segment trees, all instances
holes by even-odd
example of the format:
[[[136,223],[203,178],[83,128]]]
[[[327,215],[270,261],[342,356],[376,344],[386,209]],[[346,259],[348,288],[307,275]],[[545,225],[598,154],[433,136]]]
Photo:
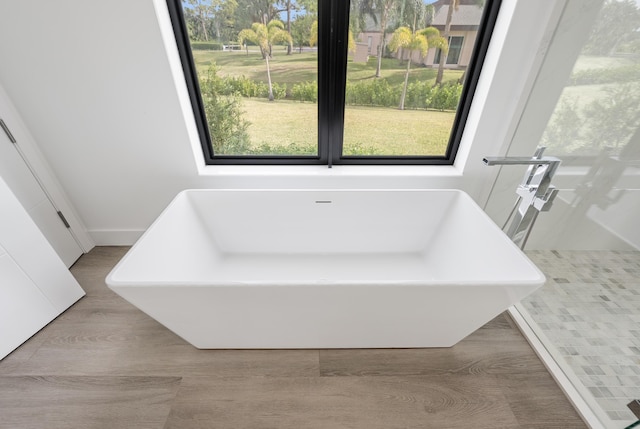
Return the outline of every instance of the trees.
[[[190,37],[195,40],[199,40],[208,41],[215,7],[211,4],[211,0],[182,0],[184,4],[189,6],[183,8],[185,12],[185,19],[190,31]]]
[[[316,19],[311,26],[309,41],[309,45],[312,47],[318,43],[318,22]],[[351,30],[348,31],[347,51],[354,53],[356,49],[356,44],[355,39]]]
[[[318,22],[316,19],[313,23],[310,31],[309,44],[312,47],[318,44]]]
[[[444,31],[442,35],[447,42],[448,47],[448,40],[450,32],[451,24],[454,11],[457,11],[459,6],[459,0],[449,0],[449,3],[447,11],[447,18],[446,18]],[[443,52],[441,53],[438,68],[438,72],[436,78],[435,85],[438,85],[442,83],[444,66],[446,61],[447,54]]]
[[[592,30],[588,40],[583,50],[583,54],[607,56],[615,54],[622,45],[638,40],[640,38],[638,30],[640,27],[640,9],[633,0],[610,0],[606,1]]]
[[[434,4],[425,5],[422,1],[402,0],[398,0],[395,6],[394,14],[395,18],[394,20],[398,27],[403,26],[411,27],[414,17],[417,13],[419,17],[416,28],[424,28],[432,25],[435,12]]]
[[[394,12],[397,0],[359,0],[358,7],[362,18],[366,15],[370,16],[375,23],[379,25],[381,33],[381,40],[377,49],[377,60],[376,77],[381,77],[381,71],[382,59],[384,52],[386,41],[386,34],[387,28]]]
[[[259,46],[264,59],[266,63],[269,91],[268,98],[270,102],[274,100],[269,61],[271,57],[271,48],[273,44],[285,42],[290,46],[293,42],[290,34],[284,30],[284,24],[278,20],[271,20],[268,24],[254,23],[250,29],[245,29],[240,32],[238,36],[238,42],[242,45],[245,41],[249,41]]]
[[[400,27],[394,33],[389,43],[389,47],[392,52],[397,52],[401,50],[408,51],[407,70],[406,68],[404,83],[400,101],[399,109],[404,110],[405,100],[407,89],[411,63],[411,57],[414,51],[419,51],[423,57],[427,52],[430,47],[441,48],[445,53],[448,48],[446,40],[442,37],[437,29],[433,27],[429,27],[418,31],[412,30],[407,27]]]
[[[299,16],[293,21],[291,28],[291,34],[294,45],[299,48],[299,51],[301,54],[303,46],[309,44],[311,39],[311,29],[313,24],[317,22],[313,16],[309,14],[305,15]],[[317,33],[317,26],[316,31]]]
[[[386,30],[390,19],[394,4],[396,0],[373,0],[376,4],[376,9],[380,16],[381,40],[380,44],[378,45],[377,56],[377,60],[376,77],[381,77],[381,71],[382,59],[384,52],[386,41]]]
[[[230,41],[234,41],[237,32],[234,28],[235,24],[235,17],[238,6],[237,0],[223,0],[225,1],[220,1],[214,11],[213,26],[214,24],[216,38],[220,41],[226,42]]]
[[[286,25],[287,31],[290,35],[291,33],[291,13],[294,8],[295,10],[295,4],[291,1],[293,0],[284,0],[286,12],[287,20]],[[287,47],[287,55],[291,55],[292,51],[292,46],[290,43]]]
[[[248,130],[249,122],[243,119],[243,114],[240,99],[235,95],[222,95],[224,83],[218,75],[219,69],[214,62],[209,68],[206,73],[200,80],[200,89],[204,105],[206,120],[214,152],[219,154],[234,155],[246,153],[250,147],[250,140]]]
[[[563,95],[550,120],[542,137],[543,144],[553,149],[555,153],[585,156],[596,155],[603,149],[607,147],[612,149],[611,155],[617,155],[627,145],[634,134],[640,127],[640,118],[637,113],[637,106],[640,95],[640,82],[625,82],[620,84],[610,84],[601,90],[600,96],[587,103],[579,98],[569,95]]]

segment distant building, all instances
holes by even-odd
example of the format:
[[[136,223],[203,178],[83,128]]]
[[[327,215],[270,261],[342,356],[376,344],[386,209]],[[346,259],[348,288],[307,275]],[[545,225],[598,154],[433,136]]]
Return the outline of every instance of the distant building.
[[[476,0],[459,0],[459,7],[453,12],[449,37],[449,49],[444,68],[464,69],[469,65],[483,11]],[[382,32],[378,25],[370,18],[366,18],[365,23],[365,28],[358,36],[358,41],[362,44],[366,44],[367,55],[376,56],[382,37]],[[442,33],[444,32],[450,0],[439,0],[434,3],[435,13],[431,26],[437,28]],[[430,49],[423,59],[419,53],[413,53],[412,58],[414,62],[421,63],[428,67],[438,67],[440,56],[440,51],[436,49]],[[386,37],[387,44],[392,36],[392,32],[387,32]],[[358,50],[363,51],[366,46],[358,45]],[[406,53],[402,57],[407,58]]]
[[[373,19],[369,16],[365,16],[365,23],[363,31],[357,37],[356,56],[361,60],[367,56],[377,56],[378,49],[382,39],[382,32],[380,28],[379,23],[375,23]],[[387,34],[387,43],[390,38],[390,34]]]
[[[449,40],[449,51],[445,63],[445,68],[459,68],[464,69],[469,65],[479,26],[482,17],[483,9],[479,7],[476,0],[467,1],[461,0],[457,10],[454,9],[450,29]],[[435,8],[435,15],[431,25],[436,28],[443,34],[449,7],[449,0],[439,0],[433,4]],[[440,51],[435,49],[430,49],[424,60],[424,64],[430,66],[437,66],[440,59]]]

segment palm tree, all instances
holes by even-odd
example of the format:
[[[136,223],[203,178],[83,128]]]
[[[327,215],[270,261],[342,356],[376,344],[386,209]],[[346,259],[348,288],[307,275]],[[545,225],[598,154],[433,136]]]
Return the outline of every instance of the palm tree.
[[[401,50],[409,52],[406,69],[404,83],[400,101],[399,109],[404,111],[404,106],[410,70],[412,53],[417,50],[424,57],[430,47],[440,48],[444,52],[448,50],[446,39],[440,36],[439,32],[435,27],[430,27],[417,31],[412,31],[410,28],[406,27],[400,27],[394,32],[389,44],[390,50],[395,53]]]
[[[318,22],[316,19],[311,26],[309,42],[310,47],[314,47],[318,42]],[[348,35],[348,39],[347,48],[348,52],[355,53],[356,49],[356,44],[354,36],[353,37],[353,33],[349,28]]]
[[[459,7],[459,0],[449,0],[449,2],[443,37],[448,41],[451,25],[452,18],[454,11],[457,11]],[[443,71],[447,55],[443,50],[441,53],[435,85],[441,84],[443,77]]]
[[[361,0],[359,5],[361,13],[369,15],[373,19],[376,24],[379,24],[381,31],[381,39],[377,49],[377,58],[376,77],[381,77],[381,71],[382,59],[386,42],[386,31],[397,0]]]
[[[199,0],[186,0],[189,5],[188,9],[192,12],[196,19],[200,28],[196,32],[196,34],[202,33],[200,35],[205,41],[209,41],[208,33],[207,24],[211,19],[213,17],[214,7],[210,5],[207,1]]]
[[[269,101],[274,101],[269,61],[271,57],[271,48],[273,44],[278,43],[285,42],[289,45],[292,45],[292,39],[290,34],[284,30],[284,24],[278,20],[271,20],[268,24],[256,23],[252,24],[251,29],[245,29],[241,31],[238,36],[239,43],[242,45],[245,41],[249,41],[259,46],[262,54],[266,62],[269,92],[268,97]]]

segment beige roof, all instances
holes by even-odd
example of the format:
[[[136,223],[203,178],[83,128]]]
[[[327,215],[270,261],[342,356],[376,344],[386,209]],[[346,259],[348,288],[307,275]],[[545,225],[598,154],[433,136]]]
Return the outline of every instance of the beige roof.
[[[475,5],[460,5],[457,10],[454,10],[451,23],[452,27],[458,26],[473,27],[478,27],[482,17],[483,9]],[[437,10],[432,23],[433,26],[440,26],[444,27],[446,21],[449,5],[443,5]]]

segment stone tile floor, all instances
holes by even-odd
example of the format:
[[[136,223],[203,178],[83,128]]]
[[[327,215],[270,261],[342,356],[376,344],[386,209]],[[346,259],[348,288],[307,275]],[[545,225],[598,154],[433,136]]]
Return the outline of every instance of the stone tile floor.
[[[526,251],[528,255],[547,276],[547,284],[523,301],[523,305],[541,330],[566,362],[587,391],[612,421],[623,421],[636,420],[626,405],[633,399],[640,399],[640,252],[596,251],[555,251]]]

